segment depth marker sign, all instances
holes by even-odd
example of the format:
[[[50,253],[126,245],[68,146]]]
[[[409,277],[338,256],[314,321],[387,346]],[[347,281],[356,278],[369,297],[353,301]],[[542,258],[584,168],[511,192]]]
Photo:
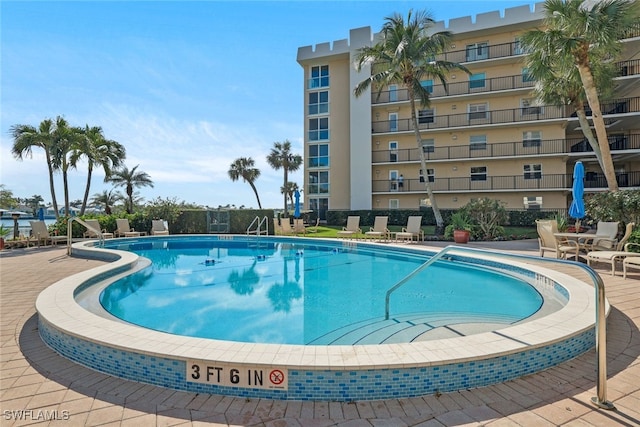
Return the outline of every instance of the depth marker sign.
[[[191,382],[224,386],[250,388],[288,390],[288,370],[283,368],[273,368],[257,367],[223,364],[215,362],[186,360],[186,381]]]

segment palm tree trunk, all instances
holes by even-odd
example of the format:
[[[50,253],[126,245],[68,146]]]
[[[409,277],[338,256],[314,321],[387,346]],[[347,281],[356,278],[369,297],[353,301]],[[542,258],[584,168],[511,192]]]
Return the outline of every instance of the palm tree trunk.
[[[423,173],[425,186],[436,222],[435,235],[444,235],[444,223],[442,215],[437,205],[436,199],[428,179],[427,166],[422,145],[422,141],[417,120],[414,96],[413,92],[410,89],[409,94],[411,109],[411,117],[419,151],[421,167]]]
[[[45,154],[47,159],[47,163],[49,175],[50,190],[52,199],[52,204],[55,214],[56,220],[60,219],[59,218],[58,206],[56,197],[55,192],[54,178],[53,163],[52,165],[50,154],[48,149],[45,149]]]
[[[616,178],[605,125],[603,119],[598,96],[594,83],[592,74],[588,64],[579,63],[577,65],[584,87],[587,100],[592,111],[592,119],[595,129],[602,156],[603,164],[603,172],[607,181],[609,191],[613,192],[618,191],[618,186]]]
[[[286,191],[288,180],[288,170],[286,162],[283,162],[284,176],[284,182],[283,187],[285,190],[283,193],[284,201],[284,213],[283,217],[287,218],[288,216],[287,201],[287,193]]]
[[[68,174],[66,169],[64,170],[63,171],[63,185],[65,201],[65,214],[66,216],[70,216],[70,202],[69,195],[68,178]]]
[[[602,155],[598,142],[594,136],[589,124],[584,107],[582,103],[575,103],[578,105],[574,105],[581,129],[589,144],[593,150],[595,155],[597,158],[601,168],[604,172],[604,169]]]
[[[259,198],[257,190],[253,182],[249,181],[249,183],[254,192],[254,193],[256,197],[259,208],[260,209],[262,209],[261,203]]]
[[[87,175],[87,180],[82,204],[80,213],[81,217],[85,212],[88,199],[90,190],[91,179],[92,175],[92,165],[93,164],[89,163]]]

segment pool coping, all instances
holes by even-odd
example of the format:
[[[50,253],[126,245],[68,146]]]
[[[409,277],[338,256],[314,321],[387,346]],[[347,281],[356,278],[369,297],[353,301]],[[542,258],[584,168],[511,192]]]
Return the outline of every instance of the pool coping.
[[[353,370],[407,368],[457,363],[502,356],[550,345],[594,328],[596,303],[593,287],[568,275],[536,265],[536,271],[562,284],[570,295],[567,305],[557,312],[541,318],[502,329],[498,333],[487,332],[461,337],[411,343],[344,346],[313,346],[245,343],[177,336],[106,319],[86,310],[76,303],[74,295],[79,285],[96,277],[129,269],[137,263],[138,256],[129,252],[91,247],[94,242],[74,243],[72,253],[91,258],[108,259],[110,263],[63,279],[44,290],[36,299],[36,309],[42,319],[64,333],[94,343],[147,355],[185,360],[215,361],[216,363],[274,368],[324,370]],[[500,256],[474,253],[474,257],[505,262]],[[510,260],[512,266],[532,269],[532,265]],[[162,239],[168,236],[151,236],[143,239]],[[428,250],[419,247],[411,248],[419,250]],[[378,245],[367,241],[366,245]]]

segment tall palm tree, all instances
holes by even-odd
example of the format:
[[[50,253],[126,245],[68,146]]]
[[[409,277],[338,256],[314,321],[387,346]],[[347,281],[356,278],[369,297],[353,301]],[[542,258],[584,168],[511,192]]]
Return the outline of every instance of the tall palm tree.
[[[87,177],[83,201],[81,207],[80,215],[84,214],[88,201],[93,170],[96,165],[102,167],[105,172],[105,176],[109,176],[114,168],[118,168],[122,163],[126,157],[126,151],[123,145],[115,141],[106,139],[104,136],[102,128],[96,126],[90,127],[86,125],[82,133],[82,137],[74,147],[71,154],[70,163],[75,168],[83,157],[87,162]]]
[[[54,143],[54,135],[56,128],[52,119],[45,119],[40,123],[38,128],[30,125],[15,125],[10,128],[10,132],[14,141],[12,148],[12,154],[17,160],[22,160],[26,157],[32,158],[33,154],[33,148],[40,148],[44,150],[49,176],[49,182],[53,208],[57,219],[59,216],[58,207],[55,190],[54,179],[54,174],[55,168],[52,155],[52,147]]]
[[[422,11],[414,12],[409,10],[406,21],[399,13],[386,18],[381,33],[380,41],[374,45],[360,48],[355,58],[356,71],[371,70],[371,75],[357,85],[354,90],[355,97],[363,96],[371,86],[380,93],[391,84],[403,84],[407,91],[411,109],[411,119],[420,157],[422,171],[427,171],[427,168],[416,111],[416,103],[420,102],[423,107],[430,107],[430,91],[421,84],[428,79],[438,79],[447,91],[447,74],[454,69],[469,72],[465,67],[457,63],[436,59],[450,46],[452,34],[447,31],[428,34],[435,22],[429,13]],[[436,222],[436,234],[444,233],[444,222],[429,181],[424,179],[425,186],[432,208]]]
[[[126,209],[127,213],[133,213],[134,201],[134,187],[144,187],[146,186],[153,187],[153,182],[148,174],[142,171],[137,171],[138,165],[137,165],[130,170],[124,165],[119,169],[113,170],[109,177],[105,177],[105,182],[111,182],[115,185],[125,187],[127,198]]]
[[[59,116],[56,119],[55,130],[53,134],[53,141],[51,149],[52,159],[54,169],[62,171],[64,197],[65,203],[65,215],[70,216],[70,203],[68,179],[68,174],[69,170],[72,166],[69,160],[69,156],[72,151],[74,146],[80,141],[82,132],[80,128],[70,126],[68,122],[63,117]]]
[[[231,180],[235,182],[241,178],[250,185],[256,197],[259,209],[263,209],[262,208],[257,189],[255,186],[255,182],[260,175],[260,170],[255,167],[255,161],[251,158],[242,157],[235,160],[230,166],[228,173]]]
[[[288,172],[298,170],[302,164],[303,161],[302,156],[291,153],[291,142],[287,140],[281,142],[274,142],[274,146],[271,150],[270,154],[267,157],[267,162],[276,170],[283,169],[284,173],[284,178],[283,185],[285,189],[288,182]],[[285,192],[284,197],[284,217],[288,217],[287,206],[287,195]]]
[[[289,199],[290,204],[293,205],[294,203],[294,195],[296,190],[299,190],[299,187],[297,183],[293,182],[287,182],[287,183],[286,187],[281,187],[280,192],[281,190],[281,193],[286,195]]]
[[[92,196],[92,203],[104,206],[105,212],[108,216],[112,214],[112,207],[114,207],[116,203],[124,199],[122,195],[112,190],[105,190],[101,193],[97,193]]]
[[[591,116],[601,154],[603,170],[610,191],[617,191],[618,188],[605,125],[600,106],[600,101],[594,75],[594,65],[592,61],[599,61],[605,58],[614,59],[621,53],[621,40],[628,31],[635,26],[640,18],[640,4],[633,0],[608,0],[594,1],[572,0],[545,0],[544,33],[551,51],[560,58],[569,55],[573,60],[573,65],[577,68],[584,90],[587,101],[592,112]]]
[[[586,112],[585,106],[587,102],[586,96],[580,75],[571,55],[566,52],[561,56],[555,50],[553,41],[548,37],[548,33],[538,30],[533,30],[521,35],[522,46],[527,52],[526,60],[527,72],[536,82],[534,90],[537,100],[546,105],[571,105],[576,112],[582,132],[594,152],[603,172],[605,168],[600,147],[591,129]],[[598,60],[591,60],[594,78],[601,99],[610,97],[614,89],[613,79],[617,73],[614,62],[606,61],[606,57]]]

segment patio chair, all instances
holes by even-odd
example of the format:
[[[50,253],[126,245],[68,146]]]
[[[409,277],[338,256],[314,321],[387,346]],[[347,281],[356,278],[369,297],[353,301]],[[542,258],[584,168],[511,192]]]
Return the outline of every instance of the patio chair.
[[[623,263],[623,279],[627,279],[627,271],[629,267],[640,269],[640,253],[639,256],[628,256],[624,258]],[[640,246],[640,244],[631,243],[628,245],[636,245]]]
[[[377,240],[388,240],[390,236],[390,231],[387,227],[388,221],[388,216],[376,216],[374,222],[374,226],[370,227],[369,231],[365,232],[365,237],[369,238],[370,237],[374,237],[379,239]]]
[[[282,217],[280,226],[281,226],[283,236],[284,235],[290,235],[295,234],[293,229],[291,225],[290,219],[287,217],[288,218],[283,218]]]
[[[85,219],[84,222],[91,228],[87,228],[83,235],[84,238],[99,238],[101,234],[103,238],[112,238],[115,234],[106,232],[106,229],[101,229],[100,222],[96,219]]]
[[[567,259],[569,255],[573,255],[577,262],[579,254],[580,246],[577,241],[557,237],[554,233],[558,233],[557,222],[554,220],[536,220],[540,253],[540,257],[544,257],[544,252],[547,251],[555,252],[557,258]]]
[[[616,268],[617,264],[622,263],[623,265],[623,276],[624,274],[624,263],[627,258],[640,258],[640,253],[630,251],[630,248],[635,246],[640,248],[640,243],[626,243],[624,246],[622,251],[592,251],[587,253],[586,257],[589,267],[593,263],[607,263],[611,265],[611,275],[615,277]],[[635,260],[627,261],[627,266],[634,264]]]
[[[152,224],[151,233],[153,235],[169,235],[169,231],[167,226],[165,225],[165,221],[163,220],[152,220]]]
[[[305,235],[309,231],[305,225],[303,219],[299,218],[294,218],[294,224],[293,229],[295,234],[299,234],[301,233]]]
[[[337,232],[337,237],[341,237],[344,238],[348,237],[352,238],[356,236],[362,232],[359,226],[360,216],[348,216],[346,226],[341,230]]]
[[[134,237],[142,235],[140,232],[136,232],[132,227],[131,229],[128,219],[124,218],[125,219],[116,219],[117,228],[115,232],[115,237]]]
[[[275,235],[282,235],[283,233],[282,227],[281,226],[278,220],[278,218],[273,218],[274,234]]]
[[[415,239],[417,240],[424,241],[424,232],[422,229],[421,224],[422,220],[422,216],[409,216],[407,220],[407,226],[403,228],[401,232],[396,234],[402,237],[403,233],[407,233],[411,234],[411,241]]]
[[[49,232],[45,222],[41,220],[34,220],[30,222],[33,237],[37,240],[37,245],[39,246],[41,242],[46,245],[48,241],[55,246],[58,242],[67,241],[67,236],[58,236],[54,235],[52,236]]]
[[[584,238],[579,240],[580,247],[587,252],[597,250],[603,250],[607,251],[616,250],[617,242],[616,235],[617,237],[619,226],[619,222],[609,222],[599,221],[597,224],[597,230],[593,237]]]

